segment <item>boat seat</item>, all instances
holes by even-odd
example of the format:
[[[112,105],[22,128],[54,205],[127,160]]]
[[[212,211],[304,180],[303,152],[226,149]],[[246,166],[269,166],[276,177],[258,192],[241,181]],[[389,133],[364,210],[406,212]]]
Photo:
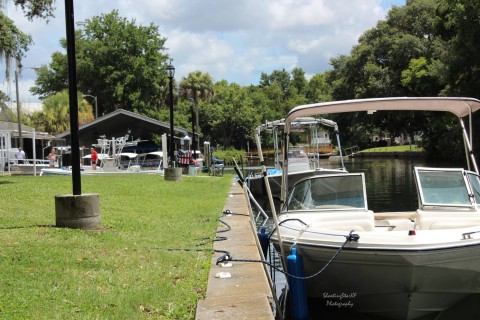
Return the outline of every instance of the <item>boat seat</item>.
[[[415,220],[415,229],[420,230],[450,229],[459,228],[465,228],[469,227],[480,226],[480,215],[478,212],[470,211],[448,211],[438,210],[434,211],[418,209],[416,213]]]
[[[381,219],[383,220],[376,219],[375,224],[377,230],[390,231],[399,231],[412,230],[414,227],[414,223],[412,220],[405,218],[395,218],[393,219]]]
[[[351,211],[353,212],[342,211],[332,212],[317,214],[314,224],[320,228],[333,229],[331,230],[349,231],[353,230],[358,231],[375,231],[375,224],[373,211],[368,211]]]

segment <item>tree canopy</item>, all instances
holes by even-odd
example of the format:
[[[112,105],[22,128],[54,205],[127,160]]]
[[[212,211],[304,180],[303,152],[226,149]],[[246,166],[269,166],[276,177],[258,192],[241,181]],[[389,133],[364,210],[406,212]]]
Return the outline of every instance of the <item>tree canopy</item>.
[[[68,90],[65,90],[53,95],[44,100],[42,111],[38,111],[33,114],[30,119],[32,125],[37,129],[54,134],[58,134],[70,130],[69,95]],[[78,120],[80,125],[90,122],[94,119],[92,110],[92,106],[83,99],[80,93],[78,95]]]
[[[0,2],[0,61],[4,59],[5,65],[5,76],[7,81],[9,81],[10,77],[12,62],[15,63],[16,68],[20,71],[22,66],[21,62],[32,43],[32,39],[30,35],[24,33],[15,25],[14,21],[4,14],[3,9],[5,2]],[[14,0],[15,5],[20,6],[26,17],[31,20],[34,18],[43,18],[47,19],[53,15],[53,0]]]
[[[158,109],[165,103],[162,99],[165,95],[167,80],[165,69],[168,56],[162,53],[165,49],[164,45],[166,40],[158,33],[158,27],[152,24],[148,26],[137,25],[134,19],[129,21],[125,18],[119,16],[118,11],[114,10],[110,13],[88,19],[80,24],[82,28],[76,32],[77,66],[77,73],[78,89],[86,94],[97,96],[99,114],[107,113],[121,108],[138,112],[158,119]],[[67,88],[67,74],[66,53],[54,52],[49,66],[43,66],[39,69],[36,84],[31,91],[44,99],[48,96]],[[66,42],[63,38],[61,42],[62,47],[66,48]]]

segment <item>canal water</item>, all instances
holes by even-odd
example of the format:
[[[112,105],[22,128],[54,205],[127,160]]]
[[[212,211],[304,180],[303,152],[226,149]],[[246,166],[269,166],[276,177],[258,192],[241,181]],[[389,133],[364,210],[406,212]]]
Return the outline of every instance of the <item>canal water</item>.
[[[351,158],[344,161],[347,171],[352,172],[363,172],[365,176],[368,206],[373,212],[415,211],[418,207],[418,201],[414,175],[413,171],[414,167],[429,166],[423,159],[376,158]],[[327,159],[322,161],[321,166],[332,165],[331,161]]]

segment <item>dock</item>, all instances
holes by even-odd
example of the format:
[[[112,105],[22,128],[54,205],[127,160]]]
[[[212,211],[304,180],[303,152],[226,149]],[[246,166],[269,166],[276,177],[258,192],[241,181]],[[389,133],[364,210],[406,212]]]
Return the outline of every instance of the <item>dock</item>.
[[[272,295],[263,264],[254,262],[238,262],[232,261],[232,267],[222,267],[217,264],[217,260],[222,254],[216,252],[212,259],[205,299],[197,301],[196,320],[258,319],[273,320],[274,316],[272,309],[273,301]],[[223,211],[229,210],[234,214],[225,216],[221,219],[230,226],[232,230],[218,235],[227,237],[227,240],[214,242],[213,249],[228,251],[233,259],[239,259],[260,260],[260,254],[256,244],[256,231],[253,229],[249,215],[247,201],[242,188],[238,183],[233,183]],[[218,230],[224,230],[225,226],[221,223]],[[222,278],[227,273],[232,276],[228,278]]]

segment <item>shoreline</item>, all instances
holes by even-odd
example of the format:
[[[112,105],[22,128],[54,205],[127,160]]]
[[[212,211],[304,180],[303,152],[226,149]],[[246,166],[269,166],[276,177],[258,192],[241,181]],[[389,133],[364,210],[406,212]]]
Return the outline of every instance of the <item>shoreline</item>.
[[[425,152],[421,151],[402,151],[398,152],[394,151],[386,152],[363,152],[362,151],[349,155],[348,156],[348,157],[359,158],[366,158],[370,157],[375,158],[381,157],[394,158],[424,158],[426,154]]]

